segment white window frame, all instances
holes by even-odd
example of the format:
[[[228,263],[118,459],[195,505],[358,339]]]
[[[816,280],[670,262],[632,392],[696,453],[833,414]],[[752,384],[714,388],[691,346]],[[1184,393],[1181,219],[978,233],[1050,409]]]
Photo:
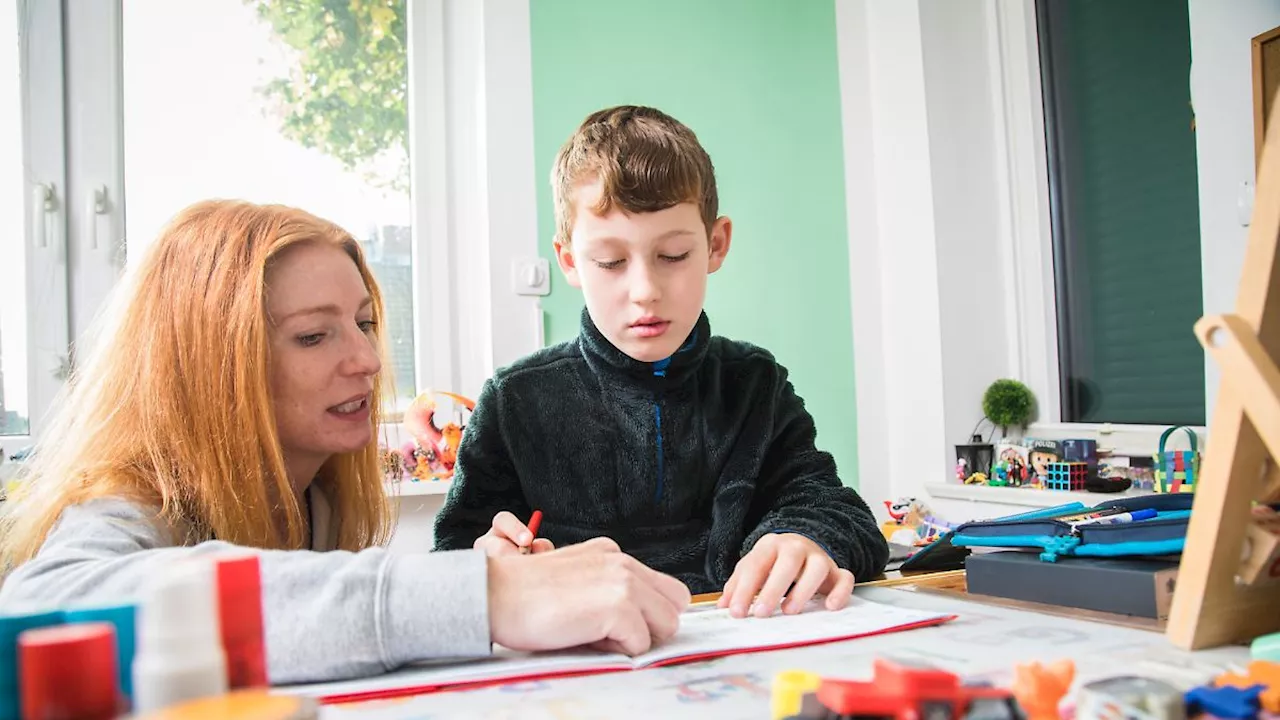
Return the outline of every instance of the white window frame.
[[[1099,443],[1120,453],[1151,454],[1167,426],[1131,424],[1062,422],[1058,335],[1052,237],[1037,24],[1034,3],[1026,0],[998,0],[985,6],[992,42],[991,76],[997,123],[996,134],[1005,141],[997,144],[997,171],[1002,190],[1000,243],[1006,276],[1014,279],[1017,303],[1004,303],[1006,326],[1011,329],[1012,341],[1008,344],[1009,364],[1037,397],[1039,419],[1028,428],[1027,435],[1046,438],[1098,437]],[[1205,426],[1192,427],[1202,442],[1207,438]]]
[[[63,382],[57,377],[65,365],[69,344],[66,225],[66,197],[63,62],[63,18],[61,2],[18,2],[20,70],[22,78],[23,114],[23,202],[25,226],[26,334],[28,353],[25,382],[28,388],[29,434],[0,436],[0,445],[7,456],[29,444],[38,435]]]

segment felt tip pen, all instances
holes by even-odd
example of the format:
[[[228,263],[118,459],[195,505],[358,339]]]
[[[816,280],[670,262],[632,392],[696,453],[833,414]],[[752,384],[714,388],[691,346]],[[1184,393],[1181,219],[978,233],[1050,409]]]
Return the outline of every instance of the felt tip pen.
[[[1076,522],[1074,526],[1089,525],[1120,524],[1153,518],[1158,514],[1156,510],[1148,508],[1128,512],[1092,518]]]
[[[527,526],[530,533],[530,541],[529,545],[520,547],[520,554],[529,554],[531,551],[532,544],[536,538],[542,518],[542,514],[540,510],[534,510],[531,516]]]

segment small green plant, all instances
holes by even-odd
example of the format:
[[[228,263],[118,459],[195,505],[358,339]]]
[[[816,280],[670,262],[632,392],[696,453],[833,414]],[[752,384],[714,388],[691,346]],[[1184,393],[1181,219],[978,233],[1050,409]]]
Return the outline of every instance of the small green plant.
[[[1003,435],[1007,435],[1009,427],[1025,428],[1032,418],[1035,402],[1033,394],[1027,386],[1018,381],[1010,379],[999,379],[992,383],[984,393],[982,404],[984,414],[994,425],[1000,427]]]

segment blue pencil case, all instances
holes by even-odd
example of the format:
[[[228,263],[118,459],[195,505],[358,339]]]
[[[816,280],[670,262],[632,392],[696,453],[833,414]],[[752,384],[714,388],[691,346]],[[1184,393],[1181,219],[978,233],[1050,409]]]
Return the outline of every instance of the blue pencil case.
[[[956,528],[950,541],[954,546],[1039,549],[1041,560],[1052,562],[1063,556],[1100,557],[1134,557],[1176,555],[1183,551],[1194,494],[1157,494],[1149,496],[1118,499],[1091,506],[1076,502],[1059,506],[1033,516],[1021,515],[987,521],[965,523]],[[1100,511],[1129,513],[1140,511],[1155,511],[1154,517],[1115,524],[1076,524],[1067,520]]]

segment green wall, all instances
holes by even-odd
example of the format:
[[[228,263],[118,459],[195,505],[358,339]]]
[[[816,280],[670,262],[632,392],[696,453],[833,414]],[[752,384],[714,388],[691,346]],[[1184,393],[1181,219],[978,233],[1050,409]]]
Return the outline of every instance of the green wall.
[[[734,219],[733,244],[724,267],[710,278],[706,307],[714,333],[766,347],[785,365],[817,422],[819,447],[835,454],[845,484],[857,485],[856,412],[840,108],[833,1],[782,2],[774,0],[531,0],[532,60],[540,251],[555,265],[552,250],[554,222],[549,174],[557,150],[590,111],[618,104],[650,105],[664,110],[691,127],[708,150],[717,169],[722,213]],[[577,334],[582,294],[555,275],[550,296],[543,299],[548,344],[570,339]]]

